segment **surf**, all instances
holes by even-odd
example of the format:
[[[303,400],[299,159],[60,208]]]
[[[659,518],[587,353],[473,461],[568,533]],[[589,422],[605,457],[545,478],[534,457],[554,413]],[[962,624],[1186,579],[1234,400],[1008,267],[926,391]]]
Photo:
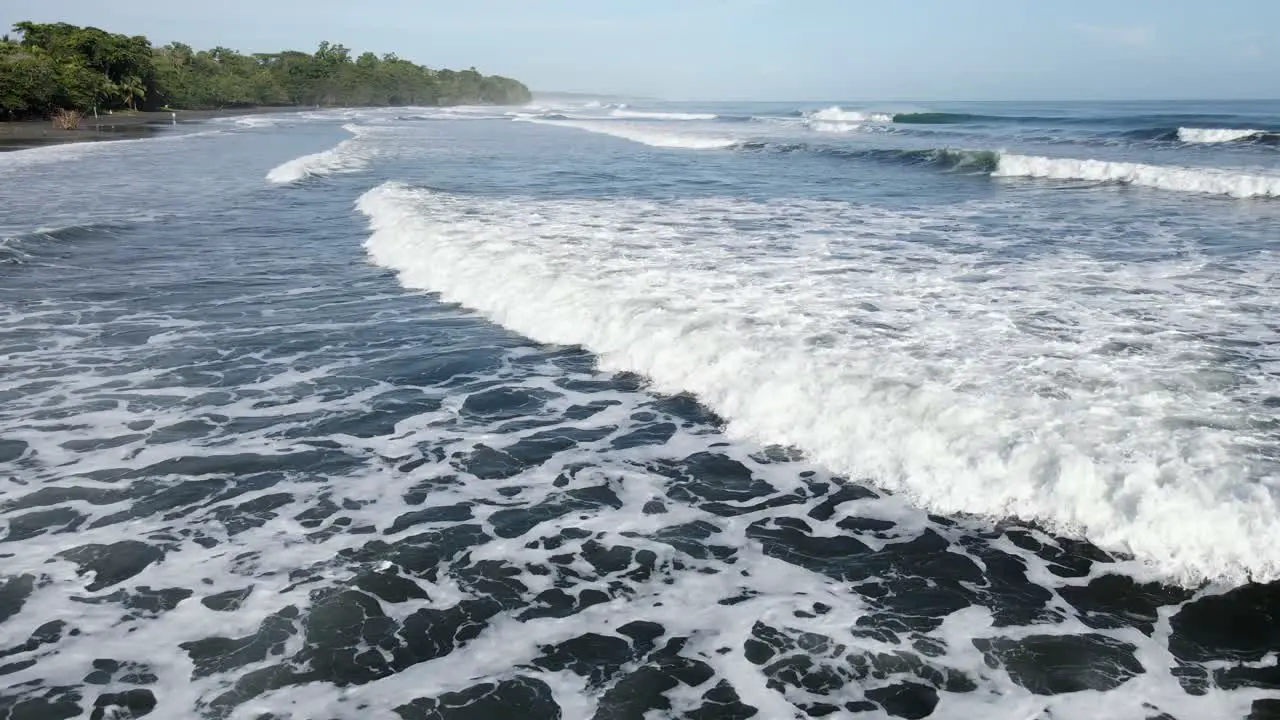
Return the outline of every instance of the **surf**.
[[[1259,480],[1275,470],[1249,448],[1275,442],[1249,429],[1250,401],[1201,385],[1199,358],[1211,353],[1191,329],[1144,335],[1141,354],[1106,354],[1102,345],[1140,332],[1126,314],[1136,302],[1148,313],[1183,303],[1175,287],[1132,297],[1123,288],[1147,286],[1145,275],[1080,257],[1058,256],[986,269],[991,282],[970,283],[971,260],[898,238],[928,232],[950,237],[965,231],[959,219],[908,215],[833,202],[773,203],[727,198],[659,204],[636,201],[489,199],[458,196],[387,182],[356,201],[372,232],[364,244],[371,261],[395,272],[404,287],[434,292],[543,343],[585,346],[604,368],[641,373],[659,393],[692,393],[726,420],[729,435],[754,442],[795,447],[826,468],[904,495],[932,512],[1027,519],[1136,557],[1171,583],[1280,579],[1280,523],[1276,497]],[[1117,288],[1103,297],[1080,294],[1078,277]],[[740,233],[743,223],[775,228],[764,234]],[[1174,261],[1156,273],[1191,272]]]
[[[610,111],[609,116],[624,119],[655,120],[690,121],[705,121],[716,120],[718,115],[710,113],[693,113],[646,111],[639,111],[620,108]]]
[[[330,149],[292,159],[273,168],[266,174],[266,180],[270,183],[278,185],[288,185],[297,183],[307,179],[335,174],[358,172],[368,168],[373,155],[359,142],[369,130],[361,126],[348,124],[342,128],[355,136]]]
[[[1185,143],[1226,143],[1255,138],[1265,135],[1267,131],[1252,129],[1223,129],[1201,128],[1189,128],[1181,127],[1175,132],[1178,140]]]
[[[572,128],[597,134],[606,135],[658,148],[704,150],[729,148],[740,142],[738,138],[710,133],[694,133],[686,131],[677,132],[662,128],[622,122],[607,121],[555,120],[531,117],[514,119],[518,121],[555,127]]]
[[[804,119],[806,125],[812,130],[819,132],[844,133],[859,130],[869,123],[883,123],[892,122],[893,116],[888,114],[869,112],[845,110],[837,106],[806,113]]]
[[[1222,169],[1183,167],[1088,159],[1056,158],[1010,154],[1001,154],[992,176],[1007,178],[1033,178],[1104,182],[1146,187],[1169,191],[1227,196],[1237,198],[1255,198],[1280,197],[1280,176],[1252,174]]]

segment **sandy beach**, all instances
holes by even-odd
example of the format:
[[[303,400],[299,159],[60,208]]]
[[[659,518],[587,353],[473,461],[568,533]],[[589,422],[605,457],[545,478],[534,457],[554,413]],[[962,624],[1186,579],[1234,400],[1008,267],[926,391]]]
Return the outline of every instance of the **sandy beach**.
[[[285,112],[298,109],[293,107],[252,107],[217,110],[185,110],[142,112],[120,112],[82,118],[79,129],[67,130],[56,128],[51,120],[12,122],[0,122],[0,151],[23,149],[48,144],[116,140],[143,137],[182,124],[201,122],[213,118]]]

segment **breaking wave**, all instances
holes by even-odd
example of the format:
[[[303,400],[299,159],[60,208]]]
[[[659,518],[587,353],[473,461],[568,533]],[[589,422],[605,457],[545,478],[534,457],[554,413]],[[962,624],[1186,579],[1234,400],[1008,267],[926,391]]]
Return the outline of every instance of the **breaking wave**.
[[[79,159],[87,156],[128,150],[151,143],[181,141],[191,139],[212,137],[224,134],[224,130],[206,130],[193,132],[162,132],[149,137],[109,140],[83,141],[52,145],[46,145],[9,151],[0,152],[0,176],[30,167],[57,163]]]
[[[721,149],[733,147],[741,142],[738,138],[711,134],[690,133],[686,131],[676,132],[660,127],[645,126],[607,121],[554,120],[529,117],[531,118],[514,118],[518,121],[551,126],[573,128],[593,133],[607,135],[658,148],[691,149]]]
[[[342,173],[358,172],[367,168],[371,160],[371,153],[359,141],[368,130],[362,126],[347,124],[342,128],[355,136],[328,150],[299,157],[284,163],[272,169],[266,176],[267,181],[274,184],[293,184],[310,178]]]
[[[931,167],[955,171],[969,171],[1007,178],[1023,177],[1127,184],[1172,191],[1222,195],[1240,198],[1261,197],[1280,197],[1280,175],[1262,175],[1212,168],[1179,167],[1099,160],[1031,156],[1003,153],[997,151],[941,148],[935,149],[879,149],[859,150],[795,143],[742,142],[734,146],[737,150],[768,152],[783,154],[801,152],[836,158]]]
[[[1267,134],[1265,131],[1252,129],[1221,129],[1199,128],[1177,128],[1176,135],[1178,140],[1185,143],[1214,143],[1233,142],[1242,140],[1258,138]]]
[[[690,121],[708,121],[717,119],[718,115],[707,113],[690,113],[647,111],[635,111],[622,108],[612,110],[609,114],[613,117],[627,119],[655,120]]]
[[[801,152],[836,158],[934,167],[950,171],[968,171],[1006,178],[1022,177],[1126,184],[1170,191],[1221,195],[1239,198],[1280,197],[1280,175],[1263,175],[1223,169],[1169,166],[1102,160],[1046,157],[1003,153],[997,151],[943,148],[921,149],[855,149],[798,142],[746,140],[728,135],[672,131],[662,127],[648,127],[627,123],[518,118],[526,122],[575,128],[625,139],[654,147],[688,149],[731,149],[740,151],[785,154]]]
[[[810,129],[820,132],[830,132],[839,133],[855,131],[860,129],[867,123],[885,123],[892,122],[893,116],[888,114],[857,111],[847,111],[837,106],[808,113],[805,117],[805,123]]]
[[[1239,198],[1260,197],[1280,197],[1280,176],[1248,174],[1213,168],[1193,168],[1110,161],[1001,154],[993,175],[997,177],[1020,177],[1119,183],[1171,191],[1221,195]]]
[[[1224,304],[1221,317],[1205,297],[1228,291],[1218,271],[1176,258],[1149,272],[1072,254],[981,266],[988,281],[976,282],[970,256],[906,239],[921,233],[950,238],[969,232],[996,243],[959,217],[913,215],[835,202],[759,202],[724,198],[658,203],[635,200],[533,200],[457,196],[388,183],[366,193],[356,203],[373,230],[364,246],[374,262],[396,272],[405,287],[434,291],[534,340],[590,348],[605,368],[645,374],[659,392],[691,392],[726,419],[731,436],[794,447],[833,470],[898,491],[933,511],[1031,519],[1135,555],[1170,580],[1280,578],[1280,523],[1274,495],[1260,479],[1274,471],[1265,458],[1275,444],[1250,389],[1229,390],[1203,379],[1216,356],[1199,323],[1213,325],[1214,333],[1253,332]],[[1130,352],[1107,352],[1111,344],[1138,337]],[[1251,279],[1259,303],[1272,303],[1271,292]],[[1164,318],[1164,332],[1147,329],[1147,317]],[[1177,283],[1151,283],[1166,274]]]

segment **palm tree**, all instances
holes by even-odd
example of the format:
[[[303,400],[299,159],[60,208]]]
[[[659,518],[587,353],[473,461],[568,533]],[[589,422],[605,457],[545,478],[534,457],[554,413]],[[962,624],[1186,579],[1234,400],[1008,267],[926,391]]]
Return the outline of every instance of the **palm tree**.
[[[131,110],[136,110],[136,101],[145,99],[146,89],[144,84],[141,79],[135,76],[125,76],[117,85],[117,91]]]

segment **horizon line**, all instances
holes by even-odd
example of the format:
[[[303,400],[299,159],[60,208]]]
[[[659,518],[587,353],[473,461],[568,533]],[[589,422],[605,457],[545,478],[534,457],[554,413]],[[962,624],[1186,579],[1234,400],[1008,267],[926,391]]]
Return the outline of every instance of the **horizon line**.
[[[954,102],[975,103],[1085,102],[1280,102],[1280,96],[1226,97],[1201,96],[1197,97],[1107,97],[1005,98],[845,98],[833,97],[801,99],[792,98],[774,99],[732,97],[682,98],[666,98],[654,96],[611,92],[595,92],[544,90],[530,90],[533,95],[557,95],[604,99],[622,99],[677,103],[729,103],[733,102],[756,103],[928,103]]]

